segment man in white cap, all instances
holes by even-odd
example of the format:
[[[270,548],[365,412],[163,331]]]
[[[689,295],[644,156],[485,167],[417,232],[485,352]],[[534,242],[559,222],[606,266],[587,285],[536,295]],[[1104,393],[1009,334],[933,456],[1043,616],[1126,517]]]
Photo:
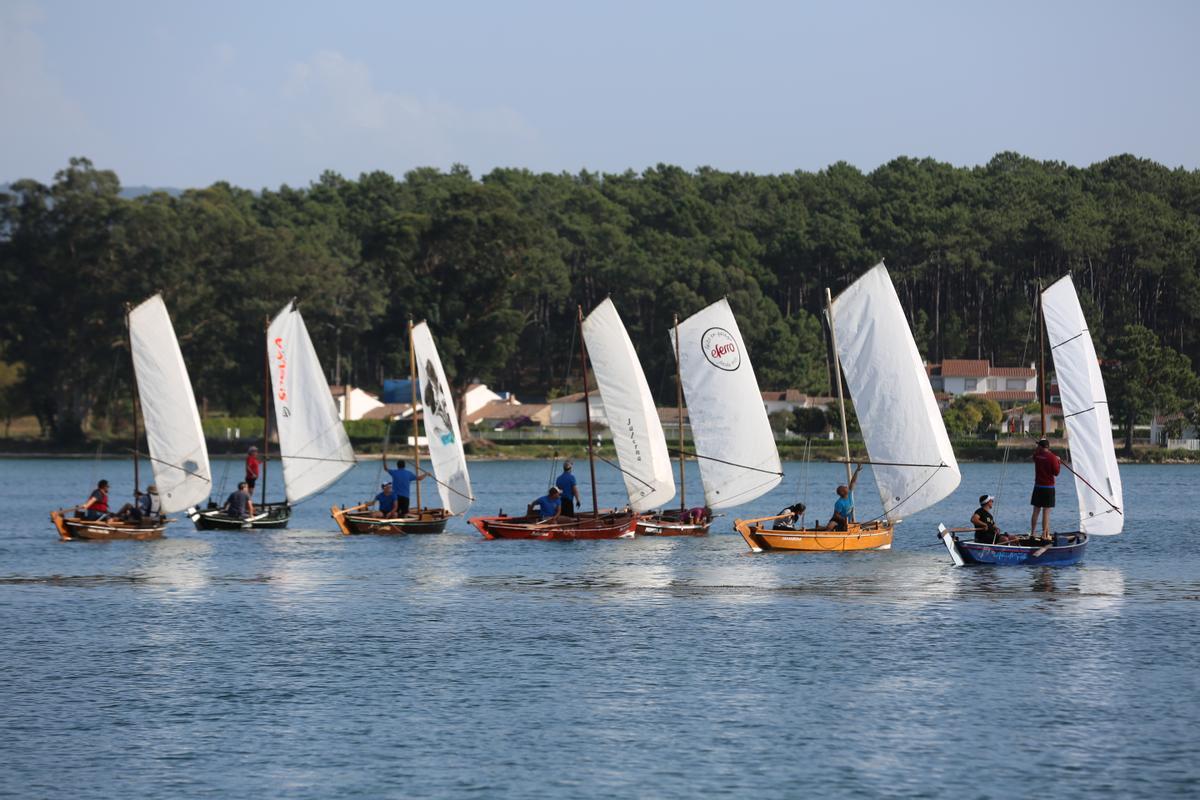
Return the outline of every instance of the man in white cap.
[[[979,500],[980,506],[976,510],[971,518],[971,522],[975,529],[975,541],[980,543],[995,544],[1003,538],[997,526],[991,513],[995,498],[991,495],[980,495]]]

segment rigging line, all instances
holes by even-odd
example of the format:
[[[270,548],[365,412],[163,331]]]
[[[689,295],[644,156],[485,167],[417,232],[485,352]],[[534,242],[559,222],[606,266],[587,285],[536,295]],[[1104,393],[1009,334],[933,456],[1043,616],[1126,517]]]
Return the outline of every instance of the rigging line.
[[[314,456],[290,455],[285,455],[281,453],[278,457],[279,460],[299,460],[325,462],[338,463],[355,464],[359,463],[357,459],[352,459],[330,458]]]
[[[142,453],[132,448],[126,448],[126,452],[138,454],[153,462],[162,464],[172,468],[177,469],[187,474],[201,479],[207,482],[211,485],[211,477],[203,475],[176,464],[160,459],[154,457],[147,453]]]
[[[702,455],[697,453],[668,448],[668,452],[674,455],[682,455],[711,461],[748,470],[776,476],[783,478],[784,472],[780,471],[769,470],[728,461],[711,456]]]
[[[1081,482],[1090,489],[1115,511],[1123,516],[1121,509],[1117,506],[1075,470],[1066,461],[1060,461],[1061,465],[1066,468]]]
[[[942,468],[947,466],[944,462],[939,464],[921,464],[915,463],[893,462],[874,461],[867,459],[831,459],[829,463],[847,463],[877,466],[924,468]]]
[[[643,479],[639,476],[622,468],[619,463],[615,463],[601,456],[597,455],[596,458],[606,464],[616,469],[620,472],[633,478],[642,483],[652,491],[656,489],[654,485]]]
[[[1057,344],[1052,344],[1049,349],[1052,351],[1077,339],[1078,339],[1089,332],[1086,328],[1078,334]]]
[[[1076,412],[1073,412],[1069,414],[1064,414],[1063,418],[1065,423],[1066,419],[1082,414],[1097,410],[1095,406]]]
[[[474,496],[468,495],[441,481],[434,473],[419,467],[418,468],[418,473],[423,473],[433,479],[435,483],[464,498],[474,502],[476,498]]]
[[[770,483],[770,481],[762,481],[764,482],[747,488],[736,494],[720,498],[722,502],[727,504],[731,501],[753,492]]]
[[[880,521],[889,515],[909,500],[918,493],[937,475],[939,470],[947,465],[943,465],[934,468],[930,475],[907,496],[890,508],[885,508],[883,515],[876,517],[870,521]]]

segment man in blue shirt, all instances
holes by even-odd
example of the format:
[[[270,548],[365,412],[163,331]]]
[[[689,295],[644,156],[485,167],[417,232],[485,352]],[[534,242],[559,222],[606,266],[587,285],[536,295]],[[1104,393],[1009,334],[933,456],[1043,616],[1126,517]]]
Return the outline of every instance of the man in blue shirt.
[[[838,486],[836,490],[839,498],[835,503],[832,517],[824,529],[829,530],[846,531],[853,516],[854,504],[852,493],[863,465],[859,464],[854,471],[849,486],[843,485]]]
[[[539,517],[539,522],[543,522],[556,519],[560,516],[561,494],[557,487],[551,487],[548,494],[538,498],[529,504],[527,513],[531,515],[536,512]]]
[[[382,491],[376,496],[375,501],[379,507],[377,514],[382,518],[391,518],[396,516],[399,505],[398,501],[398,497],[394,492],[392,483],[383,483],[381,486]]]
[[[561,494],[561,514],[564,516],[575,517],[575,505],[579,503],[579,491],[577,487],[577,480],[572,471],[573,465],[571,461],[565,461],[563,467],[563,471],[555,481],[555,485]]]
[[[388,470],[392,480],[392,489],[397,498],[398,504],[398,516],[404,516],[408,514],[410,505],[411,483],[415,480],[420,481],[426,476],[422,475],[418,476],[411,471],[405,468],[405,461],[397,460],[395,469]]]

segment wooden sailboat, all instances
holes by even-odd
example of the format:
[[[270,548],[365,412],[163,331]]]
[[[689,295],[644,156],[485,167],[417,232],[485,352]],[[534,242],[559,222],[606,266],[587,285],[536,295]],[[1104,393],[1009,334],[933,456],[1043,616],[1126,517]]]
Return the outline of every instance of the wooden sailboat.
[[[412,383],[413,462],[419,475],[420,458],[417,424],[418,386],[420,387],[421,415],[433,470],[430,474],[437,485],[441,506],[428,508],[422,505],[421,480],[415,482],[415,505],[405,516],[385,519],[364,511],[369,502],[350,509],[332,507],[331,514],[343,534],[430,534],[443,532],[449,518],[467,512],[473,500],[466,459],[454,403],[438,352],[427,324],[423,322],[414,326],[410,321],[410,371]]]
[[[592,512],[572,518],[558,518],[543,522],[534,516],[511,517],[478,517],[470,520],[485,538],[558,540],[627,538],[634,535],[639,513],[655,508],[673,497],[675,490],[670,457],[655,404],[633,346],[611,300],[605,299],[585,320],[579,307],[580,345],[592,495]],[[595,459],[586,373],[589,354],[605,409],[629,500],[629,510],[599,511],[595,477]]]
[[[1093,342],[1072,281],[1068,274],[1039,294],[1039,393],[1042,436],[1046,430],[1046,401],[1045,338],[1049,339],[1063,407],[1063,415],[1071,445],[1072,464],[1062,463],[1074,476],[1079,510],[1079,529],[1052,533],[1049,539],[1028,536],[1000,544],[973,541],[959,537],[963,530],[950,530],[939,524],[939,535],[954,564],[1031,565],[1067,566],[1082,561],[1090,535],[1117,535],[1123,530],[1123,493],[1113,440],[1105,388]]]
[[[267,349],[264,412],[264,455],[268,452],[272,405],[278,437],[286,501],[267,502],[267,459],[263,463],[261,501],[250,518],[241,520],[218,509],[190,512],[197,528],[242,530],[285,528],[290,520],[292,506],[332,485],[356,464],[355,457],[303,318],[292,300],[267,325],[266,341]]]
[[[676,355],[679,385],[688,405],[696,457],[704,490],[704,505],[710,510],[734,507],[754,500],[776,487],[782,479],[781,464],[753,368],[731,308],[723,298],[673,327],[672,340]]]
[[[906,515],[916,513],[949,495],[961,480],[953,451],[920,356],[886,268],[881,262],[834,299],[826,291],[848,484],[852,482],[842,379],[843,371],[854,402],[884,510],[880,517],[862,523],[852,517],[845,531],[778,527],[785,517],[779,516],[734,522],[751,550],[847,551],[891,548],[894,526]]]
[[[51,512],[51,518],[62,539],[112,540],[117,539],[143,540],[161,538],[170,520],[164,515],[182,510],[208,495],[211,485],[211,474],[205,442],[192,389],[169,315],[160,295],[155,295],[126,313],[129,346],[136,383],[133,399],[134,413],[134,470],[135,498],[140,489],[138,416],[140,411],[145,420],[147,440],[161,511],[156,517],[141,520],[121,519],[113,515],[101,520],[87,520],[67,509]]]

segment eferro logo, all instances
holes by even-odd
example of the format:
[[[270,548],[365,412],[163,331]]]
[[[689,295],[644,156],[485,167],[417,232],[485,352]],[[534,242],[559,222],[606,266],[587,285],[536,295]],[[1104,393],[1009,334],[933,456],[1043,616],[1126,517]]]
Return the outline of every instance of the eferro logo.
[[[722,370],[731,371],[738,369],[741,361],[739,349],[733,337],[726,329],[715,327],[705,331],[701,339],[702,349],[707,360],[712,364]]]

